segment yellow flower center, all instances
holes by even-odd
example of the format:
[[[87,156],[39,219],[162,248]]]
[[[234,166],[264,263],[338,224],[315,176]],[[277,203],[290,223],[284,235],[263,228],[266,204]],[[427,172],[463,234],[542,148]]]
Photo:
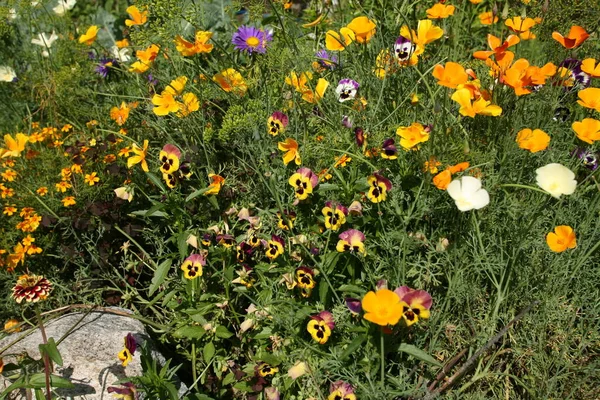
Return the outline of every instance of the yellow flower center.
[[[247,45],[251,47],[256,47],[260,44],[260,40],[256,37],[254,36],[250,36],[246,41]]]

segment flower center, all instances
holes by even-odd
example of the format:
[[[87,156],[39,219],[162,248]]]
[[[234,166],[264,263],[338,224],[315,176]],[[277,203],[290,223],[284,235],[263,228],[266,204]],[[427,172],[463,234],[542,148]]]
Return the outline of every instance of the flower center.
[[[260,41],[257,37],[253,36],[252,36],[247,39],[246,40],[247,45],[251,47],[257,47],[260,43]]]

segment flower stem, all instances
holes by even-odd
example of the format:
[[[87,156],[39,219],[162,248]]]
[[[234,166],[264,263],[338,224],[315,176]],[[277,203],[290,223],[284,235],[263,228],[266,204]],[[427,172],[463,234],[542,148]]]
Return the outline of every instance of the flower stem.
[[[44,363],[45,380],[46,390],[46,396],[47,400],[52,400],[52,397],[50,385],[50,376],[51,368],[49,358],[46,347],[44,347],[43,357]],[[47,338],[41,315],[40,307],[37,303],[35,306],[35,311],[39,326],[42,337],[43,344],[47,346]]]
[[[194,384],[194,387],[196,387],[197,383],[197,379],[196,360],[196,346],[195,339],[192,343],[192,372]]]
[[[382,390],[383,390],[385,383],[385,375],[384,368],[385,364],[384,353],[384,338],[383,327],[380,331],[380,378]]]

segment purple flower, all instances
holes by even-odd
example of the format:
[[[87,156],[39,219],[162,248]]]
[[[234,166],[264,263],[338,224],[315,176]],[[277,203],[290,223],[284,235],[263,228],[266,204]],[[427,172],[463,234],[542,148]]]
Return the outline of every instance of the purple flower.
[[[344,102],[348,100],[351,100],[355,98],[359,87],[359,84],[355,81],[351,79],[346,78],[339,81],[338,85],[335,91],[339,102]]]
[[[582,70],[581,67],[582,62],[579,60],[571,58],[566,58],[558,67],[563,67],[569,69],[571,73],[571,77],[575,80],[576,84],[577,84],[584,88],[589,86],[591,81],[591,76]]]
[[[349,116],[345,115],[342,118],[342,125],[346,128],[351,129],[353,125],[352,121]]]
[[[597,169],[599,165],[599,154],[593,152],[589,149],[578,147],[570,154],[579,158],[584,167],[593,171]]]
[[[338,57],[334,54],[329,55],[329,54],[326,50],[322,49],[317,52],[316,55],[318,62],[321,67],[333,70],[337,67],[338,63]]]
[[[401,62],[405,62],[409,60],[414,50],[414,46],[410,39],[400,36],[396,41],[394,45],[394,53],[397,59]]]
[[[362,307],[361,302],[359,299],[351,298],[346,298],[345,301],[347,307],[350,311],[350,312],[354,314],[358,314],[362,311]]]
[[[398,152],[397,148],[396,148],[394,139],[392,138],[388,138],[383,142],[382,149],[381,157],[385,159],[390,159],[392,160],[397,158]]]
[[[363,129],[359,127],[356,127],[354,131],[355,136],[355,140],[359,148],[363,148],[362,147],[365,142],[365,134]]]
[[[273,37],[272,33],[269,31],[260,30],[251,26],[241,26],[232,37],[232,42],[237,50],[244,51],[250,54],[256,52],[264,54],[266,51],[267,42],[272,41]]]
[[[118,67],[118,63],[115,59],[103,57],[99,60],[99,64],[96,66],[95,71],[97,73],[104,78],[108,78],[107,77],[110,72],[111,68],[113,68]]]

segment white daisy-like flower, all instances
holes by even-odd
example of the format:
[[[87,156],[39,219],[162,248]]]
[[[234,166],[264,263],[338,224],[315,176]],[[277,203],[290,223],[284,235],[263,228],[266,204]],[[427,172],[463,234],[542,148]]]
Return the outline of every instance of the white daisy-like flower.
[[[490,201],[489,194],[486,190],[482,188],[481,181],[474,177],[468,176],[464,176],[460,179],[453,180],[448,186],[447,189],[448,194],[454,199],[456,205],[459,210],[464,212],[474,209],[480,209],[488,205]]]
[[[356,96],[359,85],[357,82],[351,79],[343,79],[339,81],[339,82],[337,87],[335,91],[339,102],[343,102],[354,99]]]
[[[119,47],[115,45],[111,47],[111,52],[114,58],[115,58],[121,62],[126,62],[130,61],[131,57],[130,53],[129,55],[130,49],[128,48],[117,48]]]
[[[76,4],[77,0],[58,0],[58,5],[53,8],[53,10],[57,15],[62,16],[68,11],[72,9],[73,9]]]
[[[559,199],[561,195],[569,195],[574,193],[577,183],[575,179],[575,175],[569,168],[557,163],[551,163],[536,170],[537,177],[536,178],[537,185],[554,197]]]
[[[0,66],[0,81],[5,82],[13,82],[17,77],[15,72],[13,68],[8,66]]]
[[[45,33],[39,33],[37,37],[32,39],[30,43],[43,47],[42,56],[46,57],[50,56],[48,51],[51,47],[54,42],[59,38],[57,34],[53,31],[51,34]]]

